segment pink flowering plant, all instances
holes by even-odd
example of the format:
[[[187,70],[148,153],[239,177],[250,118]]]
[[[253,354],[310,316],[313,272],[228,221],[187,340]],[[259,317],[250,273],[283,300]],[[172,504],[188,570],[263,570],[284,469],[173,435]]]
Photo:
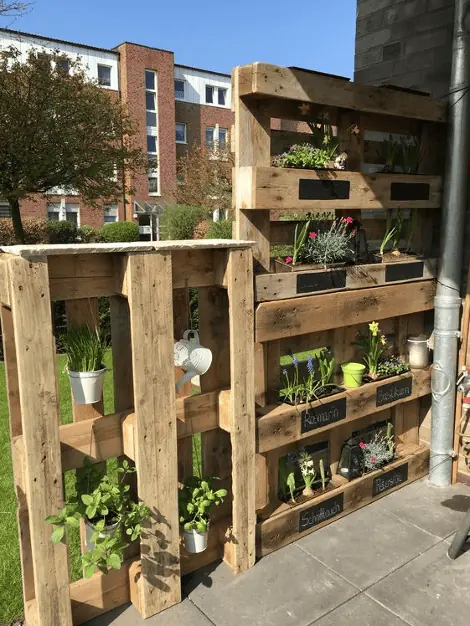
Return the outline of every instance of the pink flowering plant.
[[[362,464],[364,471],[368,472],[378,469],[391,462],[395,456],[395,448],[393,435],[392,433],[393,429],[392,423],[388,421],[386,434],[380,432],[375,434],[374,438],[369,442],[360,441],[359,445],[362,455]]]
[[[302,260],[311,263],[323,265],[325,267],[332,264],[350,261],[354,258],[354,253],[352,241],[356,233],[354,225],[354,221],[352,217],[336,218],[327,231],[310,231],[301,254]]]

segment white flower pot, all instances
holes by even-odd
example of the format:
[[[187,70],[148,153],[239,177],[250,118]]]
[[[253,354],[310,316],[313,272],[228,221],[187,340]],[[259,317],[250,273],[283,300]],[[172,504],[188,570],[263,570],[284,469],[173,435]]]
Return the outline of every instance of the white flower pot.
[[[86,530],[85,537],[85,543],[87,551],[90,551],[94,549],[94,545],[91,541],[91,537],[94,531],[94,527],[89,520],[85,520],[85,526]],[[105,527],[99,534],[99,538],[102,539],[113,534],[118,525],[118,522],[105,526]]]
[[[71,384],[73,397],[76,404],[91,404],[100,401],[102,396],[104,376],[106,368],[100,370],[91,372],[79,372],[69,371],[69,376]]]
[[[192,553],[199,553],[205,551],[207,547],[208,539],[208,531],[204,533],[199,533],[198,531],[194,530],[187,531],[183,529],[183,534],[184,544],[187,552]]]

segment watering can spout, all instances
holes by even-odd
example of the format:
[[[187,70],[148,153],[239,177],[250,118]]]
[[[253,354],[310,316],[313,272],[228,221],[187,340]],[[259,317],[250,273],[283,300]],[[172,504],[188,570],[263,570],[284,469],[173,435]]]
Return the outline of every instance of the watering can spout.
[[[188,371],[177,381],[176,386],[176,393],[178,393],[183,384],[184,384],[192,379],[196,374],[196,372],[192,371]]]

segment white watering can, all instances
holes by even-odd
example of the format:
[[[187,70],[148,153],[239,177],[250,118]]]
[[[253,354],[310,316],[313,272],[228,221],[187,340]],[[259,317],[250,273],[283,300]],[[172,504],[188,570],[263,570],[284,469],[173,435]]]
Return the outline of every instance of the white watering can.
[[[186,330],[183,334],[183,338],[174,344],[174,365],[181,368],[186,372],[176,383],[176,392],[178,392],[182,385],[196,376],[205,374],[208,370],[212,362],[212,352],[207,348],[202,347],[199,342],[199,336],[196,330]]]

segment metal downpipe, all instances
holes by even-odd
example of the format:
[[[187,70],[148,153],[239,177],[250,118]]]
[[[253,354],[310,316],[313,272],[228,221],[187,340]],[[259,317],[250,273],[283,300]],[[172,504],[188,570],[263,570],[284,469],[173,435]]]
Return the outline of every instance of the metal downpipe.
[[[455,8],[448,123],[449,127],[444,184],[440,265],[439,269],[437,291],[435,300],[434,361],[432,380],[432,410],[431,433],[430,482],[438,487],[451,484],[453,450],[456,385],[456,373],[461,302],[460,293],[465,215],[467,203],[467,166],[469,159],[470,127],[469,122],[470,100],[467,92],[470,67],[469,50],[470,0],[455,0]]]

